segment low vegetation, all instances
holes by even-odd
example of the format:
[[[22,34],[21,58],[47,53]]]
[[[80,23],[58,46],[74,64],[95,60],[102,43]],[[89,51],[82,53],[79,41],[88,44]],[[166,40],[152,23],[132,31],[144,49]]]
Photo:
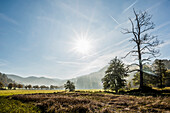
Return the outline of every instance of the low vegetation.
[[[12,99],[5,97],[0,97],[0,113],[39,113],[41,112],[39,108],[34,105],[30,103],[23,103],[20,101]]]
[[[99,112],[103,113],[110,112],[134,112],[138,111],[141,112],[170,112],[170,97],[162,97],[142,96],[122,95],[115,95],[102,92],[88,92],[82,91],[70,92],[62,92],[43,94],[23,94],[10,96],[15,100],[18,100],[25,103],[32,103],[42,111],[40,112],[79,112],[83,113],[88,112]]]

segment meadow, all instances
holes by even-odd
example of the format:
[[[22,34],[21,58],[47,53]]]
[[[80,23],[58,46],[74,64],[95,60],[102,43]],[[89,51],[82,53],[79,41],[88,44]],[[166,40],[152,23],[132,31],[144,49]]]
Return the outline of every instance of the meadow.
[[[7,96],[21,94],[27,94],[40,93],[51,93],[63,91],[64,90],[0,90],[0,96]]]
[[[132,95],[114,94],[113,93],[105,92],[101,90],[77,90],[73,92],[67,92],[63,90],[1,90],[0,93],[0,105],[1,107],[0,112],[20,112],[20,113],[24,112],[28,113],[33,112],[45,112],[49,113],[76,112],[83,113],[87,112],[91,113],[96,112],[102,113],[123,112],[121,113],[128,112],[130,113],[135,112],[142,112],[140,113],[149,112],[166,112],[170,112],[170,97],[168,96],[136,96]]]

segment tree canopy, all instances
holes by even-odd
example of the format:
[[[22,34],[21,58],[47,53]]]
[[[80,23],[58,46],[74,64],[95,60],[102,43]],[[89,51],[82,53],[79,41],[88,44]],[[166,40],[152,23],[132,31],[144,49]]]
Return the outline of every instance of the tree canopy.
[[[69,80],[65,83],[67,84],[64,84],[65,89],[67,90],[68,89],[70,91],[74,91],[75,90],[75,86],[74,83]]]
[[[165,76],[167,69],[163,61],[164,60],[156,59],[154,63],[154,70],[157,75],[158,75],[158,79],[159,87],[161,87],[162,89],[164,82],[163,84],[164,80],[164,79],[166,75]]]
[[[107,70],[106,70],[104,78],[102,80],[104,89],[107,90],[105,89],[115,90],[116,92],[117,93],[119,89],[125,86],[125,85],[126,80],[123,78],[128,76],[128,68],[126,67],[125,66],[123,62],[116,57],[112,60],[111,60],[109,64],[110,64]]]

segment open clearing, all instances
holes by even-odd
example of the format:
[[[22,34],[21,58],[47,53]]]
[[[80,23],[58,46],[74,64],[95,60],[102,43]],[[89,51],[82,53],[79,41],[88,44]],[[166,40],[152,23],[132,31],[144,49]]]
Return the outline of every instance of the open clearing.
[[[71,92],[66,92],[62,91],[62,92],[47,93],[27,94],[23,94],[10,96],[7,98],[11,98],[13,100],[18,100],[24,103],[30,103],[34,105],[43,112],[71,112],[83,112],[81,113],[88,112],[98,112],[102,113],[113,112],[141,112],[165,112],[169,113],[170,111],[170,97],[160,97],[144,96],[140,96],[120,95],[110,94],[99,92],[88,92],[88,93],[84,91]]]

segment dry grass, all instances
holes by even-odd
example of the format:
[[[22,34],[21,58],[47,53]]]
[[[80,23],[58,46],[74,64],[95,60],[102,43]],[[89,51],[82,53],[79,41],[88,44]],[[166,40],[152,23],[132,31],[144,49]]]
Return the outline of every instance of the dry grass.
[[[31,102],[33,103],[43,111],[41,112],[58,112],[56,113],[65,112],[79,112],[77,113],[94,112],[105,113],[112,112],[130,112],[128,113],[135,112],[149,112],[147,113],[154,112],[170,112],[170,97],[162,97],[142,96],[137,96],[121,95],[117,95],[100,93],[96,93],[78,92],[69,93],[63,92],[56,92],[58,93],[48,94],[37,94],[13,95],[12,98],[16,100],[19,100],[26,103]]]

